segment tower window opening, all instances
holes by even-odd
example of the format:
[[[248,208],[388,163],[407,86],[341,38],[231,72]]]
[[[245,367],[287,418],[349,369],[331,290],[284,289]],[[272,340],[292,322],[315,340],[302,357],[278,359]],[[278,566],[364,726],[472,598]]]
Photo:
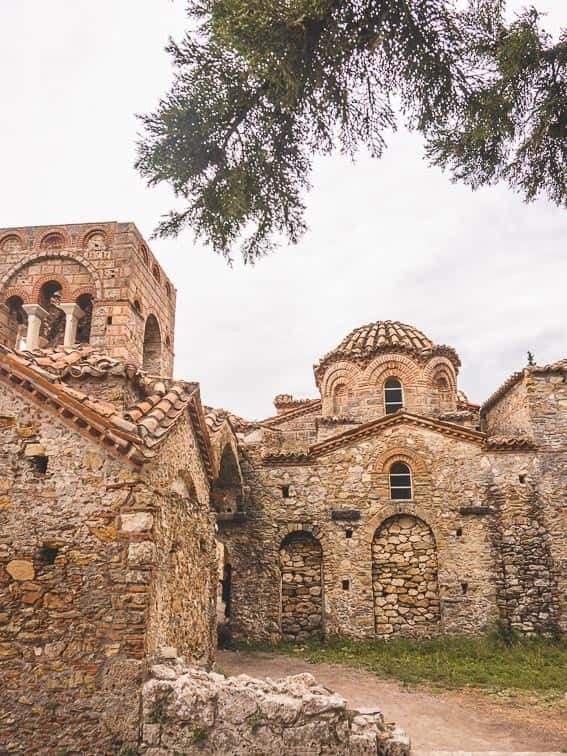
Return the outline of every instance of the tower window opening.
[[[342,589],[346,591],[348,591],[350,588],[350,582],[348,579],[344,579],[343,581],[342,579]]]
[[[384,385],[384,402],[385,414],[391,414],[403,408],[403,391],[401,382],[396,378],[388,378]]]
[[[284,498],[290,498],[290,485],[283,485],[281,486],[282,496]]]
[[[345,530],[345,537],[348,539],[352,539],[353,534],[353,530],[352,529],[349,529]]]

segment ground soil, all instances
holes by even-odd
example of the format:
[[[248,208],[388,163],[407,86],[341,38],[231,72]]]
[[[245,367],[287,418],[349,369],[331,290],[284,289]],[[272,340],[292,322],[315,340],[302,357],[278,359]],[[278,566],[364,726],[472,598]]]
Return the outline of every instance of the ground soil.
[[[567,706],[563,703],[546,708],[533,702],[501,701],[496,697],[470,690],[438,691],[424,685],[410,687],[392,680],[382,679],[370,672],[345,666],[323,663],[311,664],[301,659],[269,653],[234,651],[219,651],[217,659],[217,669],[227,675],[246,674],[256,677],[269,677],[273,679],[309,671],[321,683],[343,695],[353,708],[379,705],[387,721],[395,721],[409,734],[416,754],[421,751],[514,752],[567,752]]]

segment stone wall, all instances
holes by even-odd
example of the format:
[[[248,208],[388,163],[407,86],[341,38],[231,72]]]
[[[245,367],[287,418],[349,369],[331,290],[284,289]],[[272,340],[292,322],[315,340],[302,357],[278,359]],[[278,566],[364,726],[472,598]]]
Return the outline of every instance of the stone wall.
[[[540,526],[544,528],[549,546],[558,607],[556,618],[561,630],[567,632],[567,425],[567,363],[562,371],[543,373],[533,372],[530,390],[530,404],[533,421],[534,435],[540,450],[537,459],[537,467],[532,483],[536,486],[537,496],[537,507]]]
[[[176,753],[227,754],[234,756],[318,756],[410,756],[410,743],[404,733],[386,722],[378,709],[362,712],[348,710],[344,699],[316,683],[312,675],[304,674],[282,679],[276,682],[255,680],[245,675],[226,679],[221,675],[187,667],[181,660],[153,665],[151,678],[143,687],[142,741],[138,753],[160,756]]]
[[[49,412],[35,407],[4,386],[0,394],[0,740],[6,753],[56,753],[59,749],[92,754],[94,742],[101,752],[115,752],[137,740],[139,694],[145,657],[162,644],[176,645],[194,664],[211,663],[214,651],[214,602],[215,590],[213,532],[208,503],[208,483],[188,420],[181,420],[160,449],[159,458],[140,471],[109,455],[103,447],[88,441]]]

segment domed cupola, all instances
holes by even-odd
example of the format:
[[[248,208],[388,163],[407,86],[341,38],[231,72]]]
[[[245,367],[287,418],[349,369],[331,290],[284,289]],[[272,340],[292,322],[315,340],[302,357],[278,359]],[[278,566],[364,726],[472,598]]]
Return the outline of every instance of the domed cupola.
[[[400,409],[405,409],[419,414],[434,415],[451,410],[456,404],[456,378],[460,365],[460,359],[452,347],[436,344],[417,328],[397,321],[385,320],[361,326],[350,332],[337,347],[329,352],[314,365],[315,379],[323,397],[323,416],[346,416],[363,422]]]

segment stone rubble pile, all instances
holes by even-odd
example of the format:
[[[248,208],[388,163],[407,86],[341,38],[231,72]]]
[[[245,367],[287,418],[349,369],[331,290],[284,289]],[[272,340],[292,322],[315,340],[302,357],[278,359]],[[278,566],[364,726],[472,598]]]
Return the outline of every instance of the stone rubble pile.
[[[148,756],[163,756],[176,753],[233,756],[319,756],[325,754],[336,756],[410,756],[410,742],[403,732],[385,723],[380,710],[348,711],[346,700],[318,684],[311,674],[302,674],[275,681],[254,679],[246,675],[229,678],[186,665],[181,658],[165,664],[161,662],[151,667],[151,677],[144,686],[142,696],[142,741],[139,752]]]

